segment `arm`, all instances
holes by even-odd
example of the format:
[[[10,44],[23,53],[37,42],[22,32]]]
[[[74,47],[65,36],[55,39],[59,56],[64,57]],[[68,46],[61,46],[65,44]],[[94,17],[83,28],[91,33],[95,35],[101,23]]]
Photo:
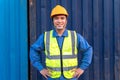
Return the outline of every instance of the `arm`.
[[[79,63],[79,68],[83,70],[87,69],[90,64],[91,64],[92,58],[92,52],[93,54],[92,48],[84,38],[79,34],[77,35],[78,37],[78,50],[82,51],[82,59],[80,65]]]
[[[74,77],[75,77],[79,78],[81,74],[83,74],[85,69],[88,68],[88,67],[90,64],[92,60],[92,48],[84,38],[79,34],[77,34],[78,42],[78,51],[82,51],[83,53],[82,54],[82,58],[81,62],[78,66],[78,67],[75,71]]]
[[[44,49],[44,35],[42,34],[32,46],[31,44],[30,51],[30,58],[31,64],[35,67],[40,71],[43,69],[43,65],[41,63],[40,54]]]
[[[44,34],[42,34],[37,40],[30,48],[30,59],[33,66],[37,68],[42,75],[46,78],[48,77],[46,76],[50,76],[50,74],[48,70],[44,68],[42,64],[41,63],[40,55],[43,51],[44,53]]]

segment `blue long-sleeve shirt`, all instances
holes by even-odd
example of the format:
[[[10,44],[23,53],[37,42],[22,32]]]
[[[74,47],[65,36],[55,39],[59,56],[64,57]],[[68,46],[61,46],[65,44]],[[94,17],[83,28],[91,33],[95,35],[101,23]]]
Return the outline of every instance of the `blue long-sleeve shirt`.
[[[88,43],[81,35],[77,33],[77,44],[78,42],[77,47],[78,51],[80,51],[83,53],[79,53],[77,54],[82,54],[82,59],[79,65],[77,66],[80,68],[84,70],[88,67],[91,62],[92,58],[92,48]],[[32,65],[38,69],[40,71],[46,67],[42,67],[44,66],[42,65],[40,60],[41,60],[39,55],[43,52],[44,52],[45,48],[43,47],[45,46],[44,43],[44,34],[41,34],[37,40],[30,48],[30,58]],[[68,33],[67,28],[62,35],[63,36],[59,36],[55,30],[53,32],[53,37],[57,37],[56,38],[58,42],[59,47],[61,48],[62,46],[62,44],[64,37],[68,36]]]

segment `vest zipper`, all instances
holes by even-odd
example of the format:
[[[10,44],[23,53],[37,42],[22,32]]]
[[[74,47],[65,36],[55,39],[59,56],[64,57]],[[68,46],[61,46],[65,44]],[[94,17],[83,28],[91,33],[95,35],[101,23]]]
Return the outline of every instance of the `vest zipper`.
[[[62,53],[62,49],[64,41],[64,37],[63,36],[63,40],[61,48],[60,47],[58,44],[59,48],[60,52],[60,58],[61,70],[61,75],[63,75],[63,64]],[[58,43],[58,39],[57,42]]]
[[[62,49],[60,49],[60,57],[61,69],[61,73],[63,76],[63,65],[62,54]]]

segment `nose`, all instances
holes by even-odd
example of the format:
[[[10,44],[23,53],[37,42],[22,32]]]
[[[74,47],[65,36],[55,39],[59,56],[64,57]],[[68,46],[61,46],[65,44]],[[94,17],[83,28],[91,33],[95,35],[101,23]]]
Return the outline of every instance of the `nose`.
[[[62,20],[60,19],[58,19],[58,22],[62,22]]]

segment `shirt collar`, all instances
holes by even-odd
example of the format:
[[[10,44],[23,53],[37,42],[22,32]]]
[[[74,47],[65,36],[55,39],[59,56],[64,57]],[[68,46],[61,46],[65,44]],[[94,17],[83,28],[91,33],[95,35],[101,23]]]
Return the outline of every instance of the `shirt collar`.
[[[62,35],[62,36],[67,37],[68,36],[68,32],[66,28],[64,32]],[[53,37],[55,37],[59,36],[55,29],[53,31]]]

